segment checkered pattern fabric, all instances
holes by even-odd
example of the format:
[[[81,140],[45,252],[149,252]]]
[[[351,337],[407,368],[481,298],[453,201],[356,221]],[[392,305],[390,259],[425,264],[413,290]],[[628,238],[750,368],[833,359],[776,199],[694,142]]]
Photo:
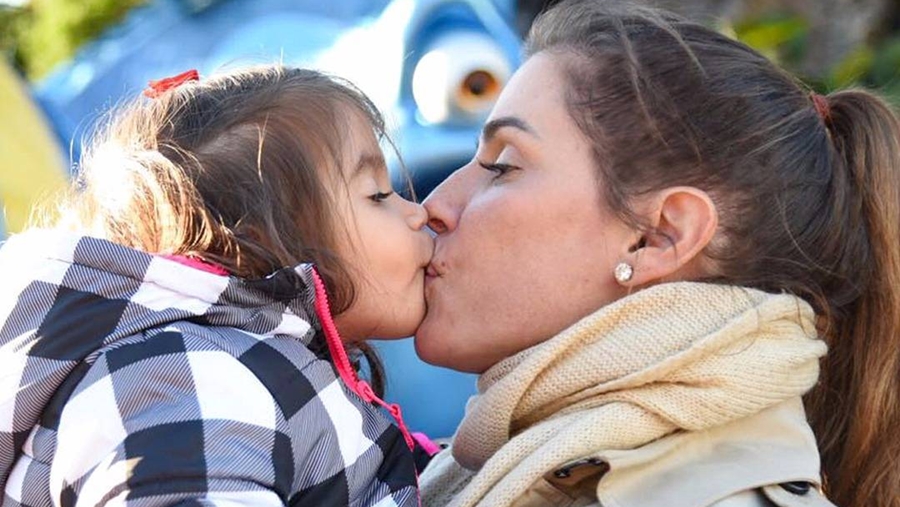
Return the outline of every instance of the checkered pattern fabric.
[[[414,460],[399,431],[379,409],[362,401],[339,380],[331,363],[310,348],[318,332],[309,267],[281,271],[264,280],[248,281],[216,275],[101,240],[36,229],[10,239],[0,250],[0,469],[4,506],[94,505],[119,504],[146,506],[181,504],[226,505],[405,506],[418,504]]]

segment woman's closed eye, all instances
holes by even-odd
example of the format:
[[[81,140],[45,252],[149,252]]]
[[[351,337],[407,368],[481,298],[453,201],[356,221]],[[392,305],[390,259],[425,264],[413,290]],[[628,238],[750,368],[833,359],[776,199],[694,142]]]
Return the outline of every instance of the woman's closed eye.
[[[483,168],[495,174],[493,178],[495,179],[499,178],[512,171],[513,171],[519,168],[510,164],[500,163],[488,163],[479,161],[479,165]]]

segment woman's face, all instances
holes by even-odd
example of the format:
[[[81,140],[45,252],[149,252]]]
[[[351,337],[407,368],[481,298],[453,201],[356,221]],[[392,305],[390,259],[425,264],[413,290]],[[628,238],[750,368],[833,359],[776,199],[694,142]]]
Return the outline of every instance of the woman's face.
[[[540,53],[529,59],[516,73],[503,92],[483,130],[475,158],[448,178],[425,202],[431,226],[437,233],[435,251],[425,284],[428,312],[415,337],[417,353],[427,362],[468,372],[481,372],[502,359],[549,338],[604,305],[625,294],[613,277],[614,266],[626,255],[635,233],[605,208],[600,197],[598,175],[589,143],[571,118],[563,98],[566,88],[561,68],[550,54]]]

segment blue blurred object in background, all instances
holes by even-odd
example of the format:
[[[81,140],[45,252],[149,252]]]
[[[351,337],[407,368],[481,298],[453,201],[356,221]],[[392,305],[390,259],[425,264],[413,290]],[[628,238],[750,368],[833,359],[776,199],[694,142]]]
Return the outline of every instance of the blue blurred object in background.
[[[314,68],[348,78],[368,94],[383,112],[419,195],[425,195],[454,169],[470,160],[483,120],[508,78],[520,63],[522,19],[534,14],[522,12],[526,5],[535,10],[541,2],[503,0],[275,0],[155,0],[132,11],[124,21],[85,48],[36,86],[35,93],[72,160],[77,161],[81,139],[96,119],[116,103],[139,94],[148,81],[195,68],[203,75],[247,64],[280,62]],[[450,436],[461,418],[465,401],[474,391],[474,377],[428,366],[415,356],[411,339],[378,345],[388,373],[388,399],[401,403],[410,427],[436,437]],[[399,180],[399,163],[389,149],[385,151],[393,174]]]
[[[148,81],[195,68],[203,75],[247,64],[276,62],[319,69],[350,79],[366,92],[386,115],[396,141],[421,193],[426,193],[450,171],[470,158],[480,124],[509,75],[519,65],[521,39],[514,26],[515,9],[513,0],[343,0],[331,2],[286,0],[156,0],[131,12],[125,21],[79,52],[77,56],[36,85],[35,94],[64,143],[77,161],[81,138],[99,116],[122,99],[136,96]]]

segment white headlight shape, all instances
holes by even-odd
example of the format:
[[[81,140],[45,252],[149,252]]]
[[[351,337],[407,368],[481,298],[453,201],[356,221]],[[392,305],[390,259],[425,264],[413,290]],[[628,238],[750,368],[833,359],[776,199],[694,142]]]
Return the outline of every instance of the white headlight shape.
[[[479,32],[466,31],[451,33],[440,37],[432,43],[417,63],[413,74],[412,85],[413,95],[421,115],[428,123],[474,123],[482,120],[489,111],[512,72],[511,64],[499,45],[487,35]]]

